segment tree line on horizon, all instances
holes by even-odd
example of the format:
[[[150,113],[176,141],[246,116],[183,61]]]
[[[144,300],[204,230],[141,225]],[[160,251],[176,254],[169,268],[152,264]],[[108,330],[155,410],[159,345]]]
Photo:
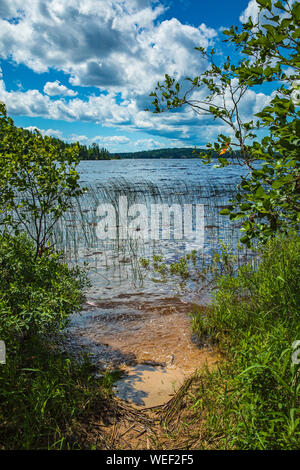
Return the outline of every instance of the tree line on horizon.
[[[209,153],[206,149],[192,147],[164,148],[138,151],[134,152],[122,152],[118,153],[114,152],[110,152],[107,148],[103,147],[96,143],[95,142],[88,146],[77,142],[79,154],[79,159],[84,161],[93,160],[108,160],[131,159],[182,159],[199,158],[199,152],[204,153]],[[56,137],[50,136],[50,141],[62,150],[64,150],[72,147],[76,144],[66,142]],[[30,137],[34,132],[23,128],[24,138]],[[235,155],[232,154],[232,156],[238,157],[235,151]],[[217,151],[214,157],[218,156]],[[0,152],[1,150],[1,142],[0,144]]]

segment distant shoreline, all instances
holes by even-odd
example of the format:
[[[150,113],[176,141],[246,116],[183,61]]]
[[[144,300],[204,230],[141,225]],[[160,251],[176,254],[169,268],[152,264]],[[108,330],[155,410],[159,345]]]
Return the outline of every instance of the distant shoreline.
[[[141,151],[135,152],[110,153],[110,158],[98,158],[100,159],[87,158],[81,159],[81,161],[108,160],[140,159],[191,159],[198,159],[200,154],[208,154],[209,150],[201,148],[196,149],[194,148],[171,148]],[[216,157],[219,155],[216,153],[212,156]]]
[[[157,159],[182,159],[199,158],[199,152],[207,153],[207,149],[197,149],[197,150],[193,147],[190,148],[165,148],[152,150],[148,150],[133,152],[110,152],[110,159]]]

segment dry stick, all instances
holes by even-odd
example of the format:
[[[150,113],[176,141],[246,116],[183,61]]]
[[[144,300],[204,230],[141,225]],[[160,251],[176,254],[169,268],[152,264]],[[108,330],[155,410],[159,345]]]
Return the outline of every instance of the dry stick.
[[[121,434],[120,435],[119,437],[121,438],[122,437],[133,428],[134,428],[135,424],[135,423],[132,425],[127,429],[126,430],[126,431]]]
[[[122,438],[122,440],[125,444],[127,447],[126,451],[127,450],[132,449],[132,443],[127,440],[124,438]]]
[[[165,403],[162,403],[164,404],[152,406],[143,408],[142,409],[141,411],[144,411],[156,409],[159,410],[159,409],[164,407],[165,405]]]
[[[114,422],[112,434],[111,438],[110,447],[111,447],[114,441],[116,428],[116,417],[114,417]]]
[[[162,416],[161,421],[164,419],[165,420],[170,421],[172,417],[176,411],[178,403],[179,403],[181,398],[186,391],[190,386],[192,382],[194,379],[194,375],[193,375],[188,379],[186,380],[184,384],[183,384],[175,395],[166,403],[164,407],[165,411],[166,411],[164,416]]]
[[[144,434],[147,430],[146,428],[135,437],[137,438]]]

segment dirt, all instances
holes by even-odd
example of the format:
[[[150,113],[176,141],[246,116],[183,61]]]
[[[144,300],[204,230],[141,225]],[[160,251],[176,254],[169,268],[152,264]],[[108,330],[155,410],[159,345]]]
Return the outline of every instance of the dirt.
[[[196,374],[186,380],[176,393],[165,403],[156,407],[140,408],[128,404],[123,400],[115,398],[107,404],[104,415],[94,414],[80,426],[78,434],[81,448],[92,448],[112,450],[180,450],[206,448],[213,448],[218,445],[219,436],[209,436],[205,427],[205,417],[194,412],[194,396],[201,397],[201,393],[205,393],[201,374]]]
[[[195,379],[203,367],[214,368],[220,359],[220,355],[212,347],[197,344],[191,333],[191,312],[197,308],[205,311],[205,307],[196,307],[177,298],[157,298],[151,301],[140,295],[128,296],[123,294],[110,301],[88,301],[81,315],[75,315],[68,330],[69,342],[68,347],[75,351],[84,349],[89,351],[99,373],[105,368],[122,370],[123,377],[115,383],[115,397],[110,401],[101,417],[92,415],[79,431],[83,447],[107,449],[174,449],[197,448],[198,444],[194,436],[199,434],[198,423],[194,422],[194,414],[190,412],[190,405],[185,404]],[[170,429],[175,429],[174,437]],[[188,420],[189,426],[183,425]]]

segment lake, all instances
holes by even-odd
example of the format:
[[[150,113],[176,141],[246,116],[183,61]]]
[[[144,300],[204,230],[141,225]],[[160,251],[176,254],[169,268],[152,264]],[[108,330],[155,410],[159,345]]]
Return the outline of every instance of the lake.
[[[88,265],[91,284],[82,315],[74,315],[69,329],[71,348],[76,349],[86,345],[98,367],[119,367],[127,369],[129,379],[121,381],[118,386],[121,397],[140,405],[158,403],[165,399],[175,378],[180,380],[204,361],[214,361],[211,352],[196,345],[190,333],[190,322],[188,316],[197,305],[203,306],[210,301],[207,275],[200,275],[211,263],[214,252],[219,250],[221,241],[234,246],[240,235],[239,225],[229,222],[228,217],[220,216],[219,211],[227,205],[245,171],[237,165],[221,169],[213,168],[213,164],[205,165],[198,159],[174,159],[146,160],[86,161],[80,163],[81,184],[89,189],[86,195],[75,202],[56,229],[55,238],[57,246],[64,249],[68,262]],[[151,268],[153,256],[160,256],[161,263],[175,263],[192,250],[196,253],[194,262],[189,264],[192,275],[185,280],[177,276],[166,278]],[[153,208],[158,206],[168,208],[175,205],[177,212],[164,219],[161,213],[158,218],[159,226],[155,237],[150,232]],[[187,208],[191,211],[191,230],[187,238],[184,225]],[[125,210],[129,229],[125,237],[120,235]],[[110,227],[115,238],[103,239],[103,226]],[[249,256],[246,249],[239,253],[239,259],[243,261]],[[165,383],[160,393],[157,385],[153,391],[153,384]],[[120,198],[127,205],[120,209]],[[197,238],[197,233],[202,230],[203,237]],[[182,227],[182,236],[176,232]],[[144,218],[136,219],[144,212]],[[162,376],[170,379],[161,381]]]
[[[200,159],[128,159],[124,160],[94,161],[83,161],[78,165],[82,183],[89,183],[96,184],[118,178],[125,178],[133,182],[150,181],[162,187],[172,182],[183,181],[192,186],[201,184],[206,185],[212,184],[219,185],[230,183],[237,183],[242,175],[246,175],[246,170],[236,164],[222,169],[215,169],[213,164],[204,165]]]
[[[202,257],[210,257],[219,244],[220,239],[232,245],[240,234],[238,228],[225,217],[219,215],[221,208],[227,204],[241,177],[246,172],[238,166],[233,166],[223,169],[217,169],[210,165],[204,165],[200,160],[194,159],[178,160],[162,159],[158,160],[83,161],[79,166],[82,185],[89,187],[89,192],[77,202],[56,228],[55,239],[57,246],[64,249],[69,260],[89,264],[91,270],[90,274],[93,284],[90,294],[91,298],[110,298],[116,294],[128,294],[132,292],[143,291],[149,295],[153,290],[153,283],[140,265],[140,257],[150,259],[155,254],[162,255],[165,260],[172,261],[179,260],[184,254],[196,249]],[[195,205],[204,205],[204,240],[200,243],[192,238],[175,240],[160,233],[160,239],[156,240],[130,236],[122,240],[101,240],[97,234],[97,225],[100,219],[97,215],[97,208],[102,204],[112,204],[118,213],[119,198],[126,196],[128,208],[134,204],[142,204],[150,210],[151,204],[164,204],[169,206],[176,204],[184,209],[184,205],[189,204],[195,210]],[[155,285],[155,293],[169,291],[170,287]],[[194,216],[192,230],[196,230]]]

